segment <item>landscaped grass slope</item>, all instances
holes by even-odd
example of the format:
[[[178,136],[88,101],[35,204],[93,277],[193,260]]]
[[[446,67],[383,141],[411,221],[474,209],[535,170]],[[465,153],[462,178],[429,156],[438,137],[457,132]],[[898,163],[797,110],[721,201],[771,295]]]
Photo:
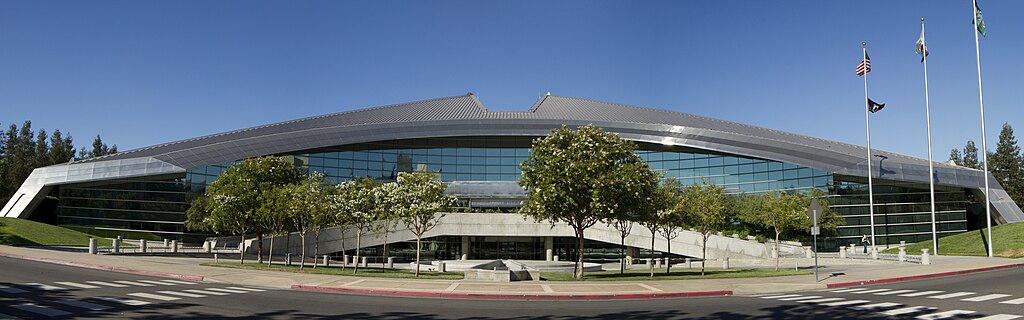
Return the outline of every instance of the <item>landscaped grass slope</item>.
[[[975,230],[939,238],[939,254],[944,255],[987,256],[984,239],[985,230]],[[1011,223],[993,227],[993,244],[995,255],[999,257],[1018,258],[1024,257],[1024,223]],[[907,245],[908,254],[920,254],[921,249],[933,249],[932,240]],[[894,254],[897,250],[891,250]]]
[[[12,218],[0,218],[0,244],[6,245],[25,246],[41,245],[56,246],[88,246],[89,239],[94,237],[87,234],[66,228],[33,221],[24,219]],[[103,239],[98,239],[98,245],[111,245],[109,240]]]

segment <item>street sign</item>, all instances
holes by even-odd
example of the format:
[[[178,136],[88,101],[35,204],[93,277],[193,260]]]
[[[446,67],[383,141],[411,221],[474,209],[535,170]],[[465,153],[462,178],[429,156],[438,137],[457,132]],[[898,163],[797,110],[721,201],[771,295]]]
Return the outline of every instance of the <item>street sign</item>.
[[[820,233],[820,228],[818,225],[818,219],[819,215],[823,212],[823,208],[817,200],[818,199],[813,199],[808,207],[807,215],[812,221],[811,235],[813,236],[813,247],[815,263],[815,276],[816,282],[820,281],[818,272],[819,266],[818,262],[817,237]]]
[[[820,235],[820,227],[816,226],[815,226],[811,228],[811,235]]]
[[[823,210],[822,206],[820,204],[817,199],[813,199],[808,207],[807,215],[812,221],[814,226],[816,227],[819,216]]]

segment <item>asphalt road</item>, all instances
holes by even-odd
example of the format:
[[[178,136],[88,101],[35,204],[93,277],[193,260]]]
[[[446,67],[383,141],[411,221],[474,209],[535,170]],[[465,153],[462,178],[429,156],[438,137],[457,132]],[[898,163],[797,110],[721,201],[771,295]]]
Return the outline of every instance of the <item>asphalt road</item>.
[[[1024,315],[1024,269],[1019,268],[968,275],[881,285],[773,295],[634,300],[576,301],[515,301],[390,297],[282,290],[214,283],[168,282],[166,278],[151,277],[71,267],[0,257],[0,317],[31,319],[92,318],[177,319],[246,319],[250,318],[355,319],[393,320],[402,319],[763,319],[882,319],[923,317],[933,319],[979,319],[995,315],[1000,320]]]

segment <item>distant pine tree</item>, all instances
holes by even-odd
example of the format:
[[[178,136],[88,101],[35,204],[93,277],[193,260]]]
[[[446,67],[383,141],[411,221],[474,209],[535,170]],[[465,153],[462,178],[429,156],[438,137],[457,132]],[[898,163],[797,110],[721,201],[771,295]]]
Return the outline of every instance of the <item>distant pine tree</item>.
[[[960,149],[956,148],[952,149],[950,153],[949,160],[950,161],[957,165],[963,165],[963,158],[961,154]]]
[[[1018,145],[1012,128],[1008,123],[1004,123],[1000,134],[998,143],[995,152],[991,154],[989,159],[990,163],[989,167],[993,175],[1000,183],[1015,202],[1020,203],[1024,200],[1024,159],[1021,154],[1021,149]]]
[[[966,145],[963,150],[963,161],[962,166],[975,169],[982,169],[981,163],[980,163],[978,155],[978,150],[973,141],[968,141]]]

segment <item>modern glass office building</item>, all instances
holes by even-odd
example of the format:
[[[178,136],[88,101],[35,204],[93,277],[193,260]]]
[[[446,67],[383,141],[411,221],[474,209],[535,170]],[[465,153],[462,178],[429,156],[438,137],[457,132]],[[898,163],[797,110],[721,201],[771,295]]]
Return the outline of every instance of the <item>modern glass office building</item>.
[[[312,172],[322,172],[333,183],[366,176],[385,181],[394,179],[399,172],[422,171],[436,172],[450,186],[449,191],[464,201],[463,212],[513,212],[524,195],[515,183],[521,174],[518,165],[529,156],[532,141],[563,125],[596,125],[638,143],[637,153],[654,169],[685,184],[705,182],[721,186],[731,193],[755,193],[771,191],[808,192],[816,188],[829,196],[831,209],[845,217],[846,222],[831,241],[837,245],[859,242],[862,235],[871,234],[868,203],[866,150],[859,146],[676,112],[574,98],[545,95],[531,109],[521,112],[490,112],[471,94],[463,95],[339,113],[261,126],[137,149],[103,157],[37,169],[1,211],[5,217],[24,217],[56,223],[122,230],[147,230],[178,238],[201,237],[184,229],[184,217],[190,200],[234,161],[258,156],[283,155]],[[918,241],[931,238],[931,217],[926,160],[875,150],[873,162],[875,189],[875,231],[879,244]],[[478,257],[539,257],[546,249],[569,256],[572,243],[557,235],[475,233],[461,229],[432,235],[428,254],[442,259],[468,254]],[[935,162],[937,227],[941,234],[975,229],[985,224],[981,171]],[[991,176],[994,222],[1002,223],[1024,221],[1024,215]],[[594,254],[614,246],[595,237]],[[337,251],[353,249],[339,246]]]

